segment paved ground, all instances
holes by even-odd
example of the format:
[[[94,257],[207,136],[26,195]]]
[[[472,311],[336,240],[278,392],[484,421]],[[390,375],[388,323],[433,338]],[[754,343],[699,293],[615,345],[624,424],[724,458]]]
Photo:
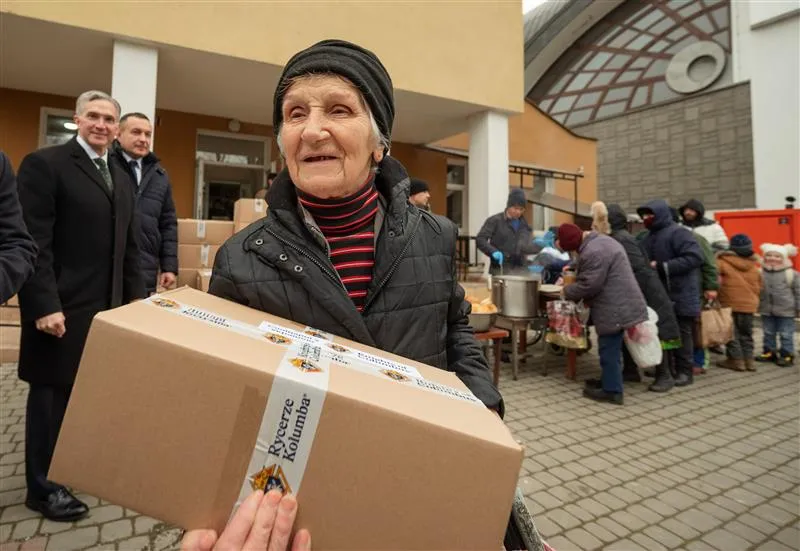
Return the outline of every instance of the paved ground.
[[[693,386],[662,395],[646,392],[644,385],[631,385],[625,395],[625,407],[597,404],[580,397],[581,383],[565,380],[553,359],[549,376],[543,378],[537,369],[523,367],[518,381],[511,381],[509,369],[502,372],[501,389],[506,399],[508,424],[528,449],[519,483],[528,498],[541,534],[559,551],[576,549],[647,550],[671,549],[741,551],[755,549],[769,551],[800,549],[800,378],[797,368],[764,367],[756,373],[733,373],[714,368]],[[24,549],[69,550],[73,549],[164,550],[177,547],[179,531],[123,508],[81,495],[92,507],[90,519],[67,525],[44,521],[24,508],[24,477],[23,450],[25,386],[17,381],[14,367],[4,366],[0,375],[0,551]],[[578,379],[597,375],[596,359],[589,355],[581,359]]]

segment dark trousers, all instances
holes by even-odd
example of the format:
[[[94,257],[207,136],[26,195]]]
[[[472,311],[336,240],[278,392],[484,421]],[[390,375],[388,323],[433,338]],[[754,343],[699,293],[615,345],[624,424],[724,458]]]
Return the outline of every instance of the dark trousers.
[[[788,354],[794,355],[794,344],[795,322],[794,318],[790,317],[784,317],[770,316],[764,315],[762,320],[764,335],[764,352],[768,352]],[[779,347],[777,340],[779,335],[781,341]]]
[[[678,375],[683,373],[691,377],[693,375],[694,359],[694,336],[695,332],[696,318],[692,317],[688,317],[678,316],[677,319],[680,331],[681,343],[681,348],[674,351],[675,370]]]
[[[734,335],[733,340],[726,344],[726,353],[729,358],[739,360],[753,358],[754,349],[753,334],[753,314],[733,312]]]
[[[31,384],[27,400],[25,456],[26,479],[29,499],[45,499],[48,495],[61,487],[47,479],[48,472],[58,436],[73,386],[56,386]]]
[[[598,337],[602,387],[606,392],[615,393],[623,393],[623,386],[621,356],[623,345],[623,332],[619,332],[611,335],[602,335]]]

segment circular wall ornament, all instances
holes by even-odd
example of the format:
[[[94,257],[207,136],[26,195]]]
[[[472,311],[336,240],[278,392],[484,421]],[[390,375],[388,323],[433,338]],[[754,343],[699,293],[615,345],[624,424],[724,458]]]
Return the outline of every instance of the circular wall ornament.
[[[667,68],[665,77],[667,85],[675,92],[683,94],[689,94],[698,92],[712,85],[722,74],[725,68],[726,62],[725,52],[720,45],[712,41],[700,41],[689,45],[673,57]],[[711,58],[715,64],[712,71],[699,80],[692,79],[690,75],[690,68],[695,61],[707,57]]]

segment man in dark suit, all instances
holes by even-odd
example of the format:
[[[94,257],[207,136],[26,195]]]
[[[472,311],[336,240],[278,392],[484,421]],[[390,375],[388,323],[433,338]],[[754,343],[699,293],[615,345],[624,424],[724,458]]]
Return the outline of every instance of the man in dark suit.
[[[0,304],[4,303],[10,298],[17,293],[24,283],[33,272],[38,250],[34,241],[28,232],[24,222],[18,196],[16,179],[10,162],[6,155],[0,151]]]
[[[74,119],[78,127],[78,136],[65,144],[40,150],[26,156],[20,167],[18,178],[20,200],[26,225],[40,248],[35,272],[19,293],[22,322],[19,368],[19,377],[30,384],[26,418],[26,470],[27,492],[26,506],[55,521],[73,521],[86,515],[89,508],[62,486],[47,480],[49,466],[92,319],[99,312],[145,296],[136,243],[134,192],[129,176],[114,163],[109,164],[109,147],[117,131],[120,108],[115,100],[103,92],[89,91],[78,97]]]
[[[169,288],[176,282],[178,271],[178,252],[177,219],[169,177],[156,156],[151,152],[152,126],[147,116],[141,113],[128,113],[121,118],[118,140],[113,147],[115,161],[129,174],[136,186],[136,202],[139,230],[138,234],[141,264],[147,295],[154,293],[158,286]]]

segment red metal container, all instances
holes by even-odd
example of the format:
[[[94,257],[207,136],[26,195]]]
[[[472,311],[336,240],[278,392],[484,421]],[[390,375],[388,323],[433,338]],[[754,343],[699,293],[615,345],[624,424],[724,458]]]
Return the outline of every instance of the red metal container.
[[[723,228],[729,238],[738,233],[744,233],[752,239],[755,251],[760,254],[760,246],[764,243],[771,243],[781,245],[790,243],[800,248],[800,209],[784,209],[777,210],[715,211],[715,219]],[[800,270],[800,254],[793,259],[795,269]]]

